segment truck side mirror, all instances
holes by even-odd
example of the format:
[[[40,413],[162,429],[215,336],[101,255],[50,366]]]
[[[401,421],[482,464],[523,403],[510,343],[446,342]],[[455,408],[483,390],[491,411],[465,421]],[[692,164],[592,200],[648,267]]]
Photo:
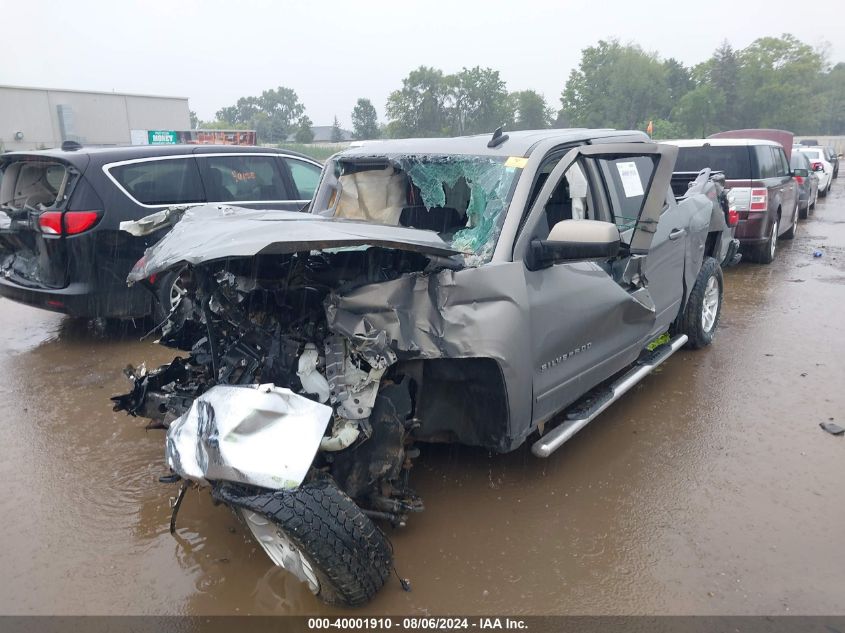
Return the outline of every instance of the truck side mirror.
[[[535,270],[566,261],[597,259],[612,259],[618,255],[620,244],[620,235],[615,223],[582,219],[560,221],[552,227],[547,240],[534,239],[531,243],[527,265],[529,269]]]

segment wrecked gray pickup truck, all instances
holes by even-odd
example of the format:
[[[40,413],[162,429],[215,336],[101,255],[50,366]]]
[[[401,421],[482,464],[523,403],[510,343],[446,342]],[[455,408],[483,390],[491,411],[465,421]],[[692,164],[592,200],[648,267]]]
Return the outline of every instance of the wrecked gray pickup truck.
[[[502,452],[514,450],[534,435],[533,453],[545,458],[680,347],[708,346],[719,324],[725,222],[718,187],[706,170],[678,200],[669,188],[677,148],[651,143],[642,133],[605,130],[547,130],[473,137],[375,142],[341,152],[327,162],[309,213],[239,210],[213,204],[171,214],[173,229],[136,264],[129,281],[139,282],[169,270],[180,270],[184,294],[163,325],[160,342],[191,352],[154,371],[127,369],[134,389],[114,399],[115,407],[167,427],[166,455],[171,481],[194,482],[210,487],[213,497],[237,512],[273,561],[294,573],[325,601],[347,605],[365,604],[383,586],[392,569],[391,548],[377,521],[400,526],[424,505],[408,482],[420,442],[456,442]]]

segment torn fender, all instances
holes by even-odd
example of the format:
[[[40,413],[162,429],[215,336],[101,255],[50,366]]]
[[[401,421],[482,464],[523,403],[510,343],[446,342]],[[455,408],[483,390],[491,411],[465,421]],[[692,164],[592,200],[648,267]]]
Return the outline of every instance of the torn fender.
[[[221,205],[204,205],[186,210],[181,219],[160,241],[146,251],[144,257],[135,264],[127,279],[130,284],[186,263],[195,265],[228,258],[247,257],[346,247],[376,246],[448,257],[459,253],[432,231],[330,218],[298,212],[274,210],[254,210]]]
[[[327,324],[330,330],[349,339],[356,347],[378,353],[380,347],[387,346],[395,352],[399,359],[478,358],[493,358],[501,369],[506,387],[509,413],[507,435],[498,439],[497,450],[506,451],[518,446],[531,430],[532,380],[529,303],[525,289],[524,267],[520,261],[454,271],[445,269],[436,274],[408,274],[394,280],[362,286],[342,294],[332,293],[326,299]]]

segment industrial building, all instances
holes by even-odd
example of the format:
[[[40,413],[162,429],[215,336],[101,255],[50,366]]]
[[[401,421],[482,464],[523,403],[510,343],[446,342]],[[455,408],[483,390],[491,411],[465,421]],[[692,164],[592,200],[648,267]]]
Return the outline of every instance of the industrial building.
[[[64,141],[71,140],[90,145],[129,145],[141,130],[191,130],[188,97],[169,97],[123,93],[49,89],[0,85],[0,151],[24,150],[57,147]]]

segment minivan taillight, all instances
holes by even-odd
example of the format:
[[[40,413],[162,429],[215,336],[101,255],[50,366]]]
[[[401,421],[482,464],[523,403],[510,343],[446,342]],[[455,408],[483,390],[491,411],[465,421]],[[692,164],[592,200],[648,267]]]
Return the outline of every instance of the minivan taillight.
[[[804,181],[804,177],[796,175],[797,176],[794,176],[795,181],[800,185],[803,185]]]
[[[766,188],[758,189],[754,188],[751,192],[750,205],[750,211],[766,211],[768,207],[768,192]]]
[[[74,235],[85,231],[93,227],[98,220],[100,215],[98,211],[67,211],[64,215],[65,234]]]
[[[47,234],[58,235],[62,234],[62,212],[58,211],[49,211],[39,214],[38,222],[42,232]]]
[[[93,227],[97,222],[100,216],[100,211],[68,211],[64,212],[56,211],[47,211],[40,214],[38,222],[42,232],[46,234],[55,235],[75,235],[83,232]]]

